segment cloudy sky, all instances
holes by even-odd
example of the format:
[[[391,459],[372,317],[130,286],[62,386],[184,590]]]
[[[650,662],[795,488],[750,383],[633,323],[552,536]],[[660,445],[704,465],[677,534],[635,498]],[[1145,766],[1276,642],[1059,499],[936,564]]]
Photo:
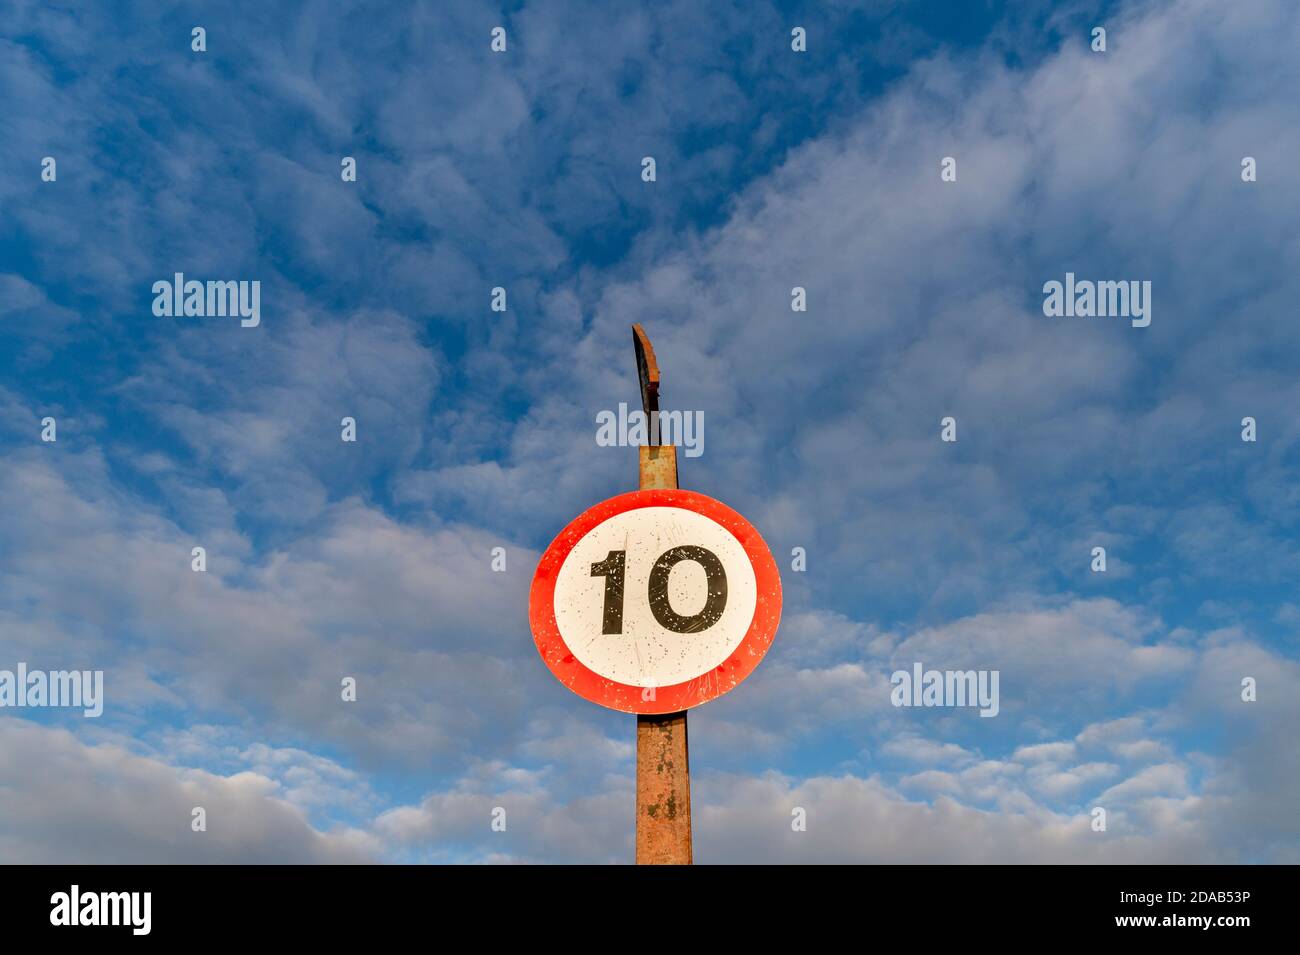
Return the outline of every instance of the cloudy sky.
[[[1300,378],[1300,188],[1300,9],[1290,0],[1000,4],[903,0],[856,3],[537,3],[71,4],[17,0],[0,23],[0,669],[103,669],[105,714],[34,708],[0,710],[0,859],[11,862],[626,862],[632,859],[634,719],[580,700],[549,675],[527,629],[527,591],[540,551],[577,512],[636,485],[635,451],[595,444],[595,414],[637,397],[628,326],[642,321],[660,353],[665,407],[704,411],[705,454],[681,460],[681,485],[723,499],[756,524],[782,567],[786,609],[772,652],[744,686],[690,715],[697,862],[1300,862]],[[1000,714],[891,706],[889,674],[913,666],[1000,671]],[[261,281],[261,322],[153,315],[151,285],[173,276]],[[1151,324],[1043,315],[1044,281],[1087,278],[1152,282]],[[343,416],[357,419],[357,442],[339,441]],[[957,419],[958,441],[940,441],[942,417]],[[807,288],[807,312],[791,311],[792,287]],[[489,308],[494,286],[508,289],[508,311]],[[807,53],[790,50],[793,27],[807,29]],[[207,573],[191,571],[192,547],[206,548]],[[957,159],[957,182],[940,181],[944,156]],[[357,679],[357,702],[339,699],[344,676]],[[206,28],[207,52],[191,51],[192,27]],[[207,832],[191,831],[192,807],[206,808]],[[1106,573],[1089,569],[1095,546],[1107,548]],[[341,179],[341,157],[356,157],[357,181]],[[495,26],[507,29],[507,52],[489,49]]]

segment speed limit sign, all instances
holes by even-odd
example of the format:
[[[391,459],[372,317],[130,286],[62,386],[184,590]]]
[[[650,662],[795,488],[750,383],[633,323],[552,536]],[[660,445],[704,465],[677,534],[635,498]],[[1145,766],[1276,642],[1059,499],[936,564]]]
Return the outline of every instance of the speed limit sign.
[[[685,490],[651,489],[622,494],[587,509],[561,532],[542,555],[530,592],[530,622],[536,645],[547,666],[564,685],[590,701],[624,712],[646,714],[672,713],[702,704],[729,691],[752,672],[769,648],[778,625],[782,601],[779,573],[768,547],[753,526],[738,513],[708,496]]]

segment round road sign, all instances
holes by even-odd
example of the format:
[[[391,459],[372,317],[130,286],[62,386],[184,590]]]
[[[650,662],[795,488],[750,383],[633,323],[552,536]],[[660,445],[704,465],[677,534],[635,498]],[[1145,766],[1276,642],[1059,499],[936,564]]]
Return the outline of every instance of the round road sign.
[[[753,525],[721,502],[692,491],[655,489],[622,494],[591,507],[570,523],[547,548],[537,568],[530,594],[530,626],[543,661],[563,684],[590,701],[624,712],[651,714],[676,712],[710,701],[733,688],[753,671],[770,646],[779,621],[782,599],[778,570],[769,550]]]

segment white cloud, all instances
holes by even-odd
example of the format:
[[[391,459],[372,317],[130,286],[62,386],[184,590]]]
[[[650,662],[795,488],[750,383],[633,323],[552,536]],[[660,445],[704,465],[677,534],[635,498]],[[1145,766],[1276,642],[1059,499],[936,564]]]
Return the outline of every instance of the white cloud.
[[[110,744],[86,745],[69,733],[7,716],[0,724],[0,854],[10,863],[99,864],[164,863],[357,863],[377,860],[378,841],[358,830],[317,831],[271,778],[248,771],[228,776],[176,768]],[[192,832],[192,810],[197,806],[206,810],[206,832]]]

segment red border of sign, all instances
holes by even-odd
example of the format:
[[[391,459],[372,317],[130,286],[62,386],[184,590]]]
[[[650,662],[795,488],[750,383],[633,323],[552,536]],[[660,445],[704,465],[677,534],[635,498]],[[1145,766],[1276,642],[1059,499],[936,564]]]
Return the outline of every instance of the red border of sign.
[[[769,648],[778,626],[782,604],[781,582],[775,561],[758,531],[740,514],[715,499],[689,490],[650,489],[626,493],[604,501],[583,512],[561,531],[544,552],[535,573],[530,592],[530,625],[537,648],[548,668],[569,689],[592,702],[627,713],[660,714],[682,711],[709,701],[731,690],[753,671]],[[554,592],[560,568],[579,540],[595,527],[617,514],[650,506],[685,508],[719,523],[737,539],[750,559],[757,585],[756,607],[750,626],[734,652],[717,668],[685,682],[655,689],[655,700],[642,700],[643,688],[610,680],[589,669],[572,654],[560,634],[554,612]]]

